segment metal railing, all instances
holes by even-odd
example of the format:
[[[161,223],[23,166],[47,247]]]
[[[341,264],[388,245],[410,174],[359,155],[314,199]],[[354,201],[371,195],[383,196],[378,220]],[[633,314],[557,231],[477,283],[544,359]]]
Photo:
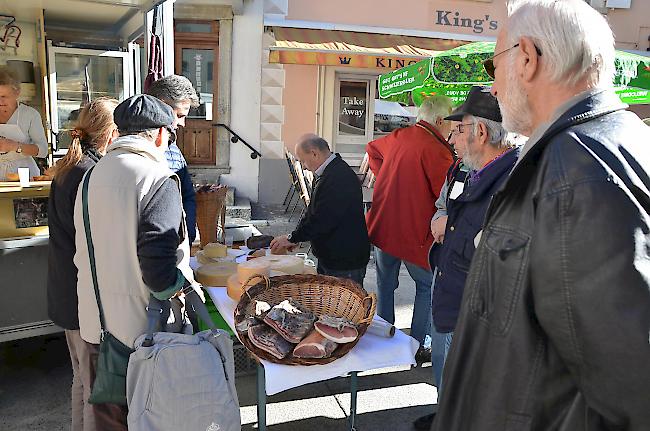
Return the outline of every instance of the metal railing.
[[[240,142],[247,147],[252,151],[251,156],[250,154],[251,159],[255,159],[258,157],[262,157],[261,153],[249,144],[239,135],[234,131],[227,125],[222,123],[214,123],[213,126],[226,128],[225,129],[232,135],[230,139],[232,143]]]

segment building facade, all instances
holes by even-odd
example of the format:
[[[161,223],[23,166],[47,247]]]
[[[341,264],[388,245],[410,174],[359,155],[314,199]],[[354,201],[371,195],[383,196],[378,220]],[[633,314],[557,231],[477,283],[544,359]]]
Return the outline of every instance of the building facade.
[[[26,102],[40,109],[51,138],[53,157],[64,155],[74,115],[85,98],[108,94],[121,99],[140,91],[147,72],[151,32],[160,35],[164,74],[177,73],[189,77],[201,97],[201,106],[192,111],[186,127],[179,135],[179,142],[196,183],[221,181],[235,188],[238,196],[265,203],[279,203],[290,185],[284,150],[292,151],[299,136],[309,132],[321,135],[352,165],[358,165],[370,140],[414,120],[415,108],[378,100],[376,79],[383,73],[417,61],[433,53],[474,41],[494,41],[506,18],[505,0],[403,0],[398,3],[386,0],[183,0],[114,2],[110,0],[22,0],[18,2],[0,2],[0,14],[15,18],[21,34],[9,29],[8,19],[0,22],[8,32],[0,49],[0,63],[28,62],[35,76],[26,80]],[[650,0],[589,0],[590,4],[606,15],[616,34],[617,48],[650,55]],[[649,107],[642,105],[631,108],[642,117],[650,116]],[[251,158],[253,152],[242,140],[261,153],[261,157]]]

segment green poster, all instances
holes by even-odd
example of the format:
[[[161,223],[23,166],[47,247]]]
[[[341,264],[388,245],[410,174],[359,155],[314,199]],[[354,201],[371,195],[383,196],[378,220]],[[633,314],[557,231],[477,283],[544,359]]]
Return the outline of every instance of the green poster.
[[[431,59],[429,58],[380,76],[379,87],[379,92],[380,98],[386,98],[390,96],[403,93],[422,86],[431,73]]]

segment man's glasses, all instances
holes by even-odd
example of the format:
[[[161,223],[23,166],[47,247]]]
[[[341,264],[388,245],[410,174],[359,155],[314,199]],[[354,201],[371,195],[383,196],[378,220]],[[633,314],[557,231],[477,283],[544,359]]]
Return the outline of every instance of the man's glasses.
[[[457,124],[452,130],[451,134],[454,135],[460,134],[464,133],[464,127],[473,125],[473,123],[459,123],[461,124]]]
[[[492,79],[495,79],[495,68],[493,60],[498,56],[511,50],[519,46],[521,44],[517,43],[511,47],[504,50],[483,61],[483,65],[486,72]],[[543,56],[541,51],[535,44],[535,49],[538,56]]]

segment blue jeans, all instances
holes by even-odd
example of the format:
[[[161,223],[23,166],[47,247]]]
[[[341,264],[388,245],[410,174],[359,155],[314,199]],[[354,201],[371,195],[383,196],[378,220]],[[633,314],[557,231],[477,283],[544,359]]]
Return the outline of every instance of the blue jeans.
[[[431,334],[432,342],[431,346],[432,352],[432,369],[435,383],[437,387],[438,399],[439,403],[442,392],[443,384],[443,371],[453,337],[453,332],[445,333],[440,333],[435,330],[435,325],[432,324]]]
[[[319,262],[317,268],[317,273],[320,274],[349,279],[356,282],[363,287],[363,283],[366,273],[366,267],[350,270],[336,270],[330,269],[326,267]]]
[[[406,268],[416,285],[416,290],[411,327],[411,335],[423,346],[426,335],[430,332],[431,324],[431,286],[433,277],[430,271],[412,263],[404,261]],[[394,301],[394,291],[399,287],[399,272],[402,261],[391,255],[375,247],[376,259],[378,294],[378,300],[377,313],[384,319],[390,323],[394,323],[395,318]]]

